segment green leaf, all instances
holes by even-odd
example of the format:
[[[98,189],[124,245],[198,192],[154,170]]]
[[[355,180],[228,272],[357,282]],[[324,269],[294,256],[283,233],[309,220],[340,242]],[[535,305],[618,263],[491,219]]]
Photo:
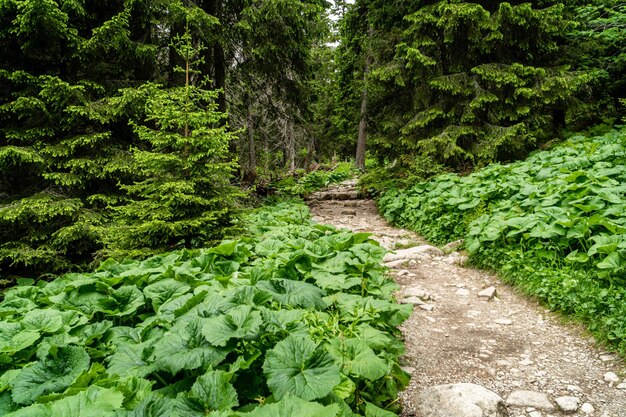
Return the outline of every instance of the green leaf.
[[[239,405],[236,389],[230,383],[231,375],[223,371],[215,371],[211,370],[198,378],[192,387],[189,396],[190,399],[202,405],[206,411],[218,411],[229,410]]]
[[[289,395],[296,396],[306,400],[311,400],[323,397],[332,391],[334,387],[340,383],[340,376],[339,369],[330,355],[320,348],[308,337],[292,335],[280,342],[267,353],[263,368],[267,379],[267,383],[276,398],[281,399]]]
[[[165,334],[156,344],[154,348],[154,353],[155,367],[158,369],[164,369],[174,375],[181,370],[193,370],[198,368],[205,369],[216,366],[223,361],[228,353],[228,350],[216,348],[209,343],[202,334],[202,328],[203,324],[201,319],[195,318],[186,325],[186,327],[174,329],[170,332]]]
[[[334,273],[322,270],[318,270],[314,269],[312,272],[312,276],[316,283],[320,288],[333,290],[336,291],[341,291],[349,289],[353,287],[361,285],[362,281],[361,277],[338,273]]]
[[[123,316],[135,313],[138,308],[144,305],[144,296],[140,290],[135,286],[127,285],[115,290],[110,293],[109,298],[101,300],[100,304],[103,312],[115,316]]]
[[[116,415],[115,410],[121,409],[124,398],[123,394],[116,390],[97,387],[93,386],[82,392],[77,395],[61,399],[50,404],[50,417],[85,417],[89,416],[108,417],[112,417]]]
[[[371,403],[367,402],[366,403],[365,416],[368,417],[397,417],[396,413],[384,410]]]
[[[123,344],[119,345],[115,353],[108,358],[109,364],[106,370],[111,374],[123,377],[129,376],[144,377],[154,371],[154,365],[149,363],[146,359],[146,353],[143,351],[147,348],[147,343],[141,343],[137,344]]]
[[[63,314],[59,311],[54,309],[38,310],[32,310],[25,314],[20,322],[25,330],[31,330],[46,333],[55,333],[63,327]]]
[[[257,286],[271,294],[273,300],[282,306],[286,306],[294,308],[306,308],[326,309],[326,304],[322,298],[326,293],[315,285],[303,282],[286,279],[273,279],[269,281],[260,281]]]
[[[364,340],[354,339],[346,339],[334,338],[327,345],[328,352],[332,355],[336,362],[342,364],[342,371],[349,375],[359,378],[375,381],[383,377],[390,372],[390,368],[386,361],[376,355]]]
[[[75,380],[79,376],[88,369],[90,361],[89,356],[83,348],[67,346],[59,348],[55,357],[47,357],[31,366],[24,368],[16,378],[11,383],[12,393],[12,397],[15,402],[19,404],[32,404],[39,396],[55,392],[60,392],[70,386]]]
[[[229,340],[234,339],[238,339],[249,338],[257,336],[262,323],[261,315],[258,311],[254,311],[250,306],[243,305],[232,308],[226,314],[210,318],[204,320],[202,329],[202,333],[209,342],[215,346],[226,346]]]
[[[607,269],[616,271],[622,269],[626,264],[621,254],[617,252],[611,253],[600,262],[597,265],[598,268],[603,269]]]
[[[158,310],[160,306],[169,300],[187,293],[191,290],[190,285],[173,279],[165,279],[152,284],[144,288],[143,292],[146,297],[152,301],[154,311]]]
[[[318,403],[308,402],[297,397],[287,396],[277,403],[267,405],[259,407],[248,413],[237,413],[237,417],[337,417],[340,410],[339,406],[335,404],[324,406]]]

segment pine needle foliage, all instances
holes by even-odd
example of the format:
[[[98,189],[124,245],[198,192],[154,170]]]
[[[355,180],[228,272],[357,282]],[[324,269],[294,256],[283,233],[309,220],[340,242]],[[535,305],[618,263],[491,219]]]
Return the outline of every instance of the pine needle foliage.
[[[130,122],[139,141],[131,152],[132,157],[131,168],[136,177],[133,182],[120,185],[128,197],[127,203],[114,208],[116,224],[105,232],[106,255],[141,256],[177,247],[197,247],[222,238],[232,225],[237,199],[241,194],[230,182],[236,165],[228,156],[228,145],[235,137],[225,122],[225,114],[217,110],[218,91],[203,89],[206,82],[196,68],[202,64],[201,46],[194,45],[188,29],[183,35],[176,38],[172,46],[182,58],[186,66],[176,68],[185,78],[184,86],[165,88],[155,83],[147,83],[138,88],[122,91],[122,102],[124,95],[145,97],[145,116],[143,122]]]

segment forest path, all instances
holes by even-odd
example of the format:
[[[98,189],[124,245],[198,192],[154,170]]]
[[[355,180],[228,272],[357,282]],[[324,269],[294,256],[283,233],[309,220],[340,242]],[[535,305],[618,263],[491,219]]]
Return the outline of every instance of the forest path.
[[[403,287],[397,299],[415,304],[414,312],[402,327],[406,345],[406,353],[403,364],[412,377],[409,387],[401,396],[405,417],[416,416],[415,400],[420,391],[432,386],[442,384],[473,383],[491,390],[507,401],[509,417],[587,416],[626,417],[626,365],[617,355],[605,351],[578,325],[569,323],[523,295],[491,274],[462,266],[466,258],[456,252],[446,253],[425,243],[424,239],[409,231],[390,226],[379,214],[374,201],[358,198],[355,181],[348,181],[310,196],[308,203],[315,221],[358,232],[369,232],[387,249],[415,247],[408,251],[400,251],[386,258],[392,276]],[[482,291],[491,287],[496,289],[495,297],[489,298],[489,294],[477,295]],[[453,251],[453,244],[445,248],[447,252]],[[534,391],[530,395],[521,391]]]

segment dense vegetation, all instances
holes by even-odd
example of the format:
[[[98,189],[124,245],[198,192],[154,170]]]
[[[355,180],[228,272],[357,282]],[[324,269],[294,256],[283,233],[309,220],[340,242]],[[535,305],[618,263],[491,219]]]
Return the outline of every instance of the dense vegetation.
[[[496,269],[507,279],[546,302],[552,308],[582,318],[598,336],[613,343],[626,354],[626,283],[623,278],[626,267],[626,219],[623,215],[626,209],[626,127],[595,137],[575,136],[550,151],[538,152],[524,161],[506,165],[493,164],[466,177],[450,174],[441,175],[406,190],[390,190],[378,202],[385,217],[394,223],[420,231],[435,242],[442,243],[462,238],[475,263],[480,266]]]
[[[388,416],[397,411],[396,392],[408,382],[397,364],[402,348],[396,328],[411,310],[393,302],[394,285],[379,266],[383,250],[363,234],[352,234],[309,223],[306,212],[298,203],[261,210],[242,221],[257,196],[303,196],[367,168],[366,188],[381,195],[380,208],[391,221],[419,230],[437,243],[462,237],[477,264],[496,269],[554,308],[583,317],[597,333],[626,351],[625,268],[625,129],[591,137],[578,136],[546,153],[537,153],[579,130],[605,132],[623,117],[626,97],[626,7],[621,0],[466,1],[462,0],[135,0],[0,0],[0,233],[0,287],[9,287],[0,303],[0,411],[16,416],[153,416]]]
[[[398,356],[404,352],[396,327],[408,317],[412,306],[395,304],[392,294],[399,288],[385,275],[381,262],[385,251],[365,234],[354,234],[310,223],[306,207],[300,203],[289,203],[256,211],[248,219],[248,236],[210,248],[167,253],[141,261],[105,261],[94,273],[66,275],[44,285],[16,287],[7,292],[1,305],[0,338],[2,357],[0,384],[0,414],[10,416],[163,416],[283,416],[392,416],[396,393],[408,383],[408,377],[398,364]]]

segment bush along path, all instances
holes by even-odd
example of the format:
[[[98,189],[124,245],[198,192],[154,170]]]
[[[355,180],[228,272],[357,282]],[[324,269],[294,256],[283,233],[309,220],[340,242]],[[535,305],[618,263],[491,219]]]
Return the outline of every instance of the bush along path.
[[[394,417],[398,408],[397,393],[407,385],[410,376],[401,369],[398,359],[404,350],[397,327],[411,315],[411,306],[396,304],[393,295],[400,287],[387,277],[381,261],[386,252],[366,234],[341,231],[329,226],[311,224],[307,207],[300,203],[285,203],[259,210],[247,218],[248,235],[208,249],[167,253],[142,261],[106,261],[92,274],[69,274],[42,285],[16,287],[6,292],[0,306],[0,416],[23,417]]]
[[[492,417],[541,417],[569,415],[580,416],[626,417],[626,369],[620,357],[603,349],[580,326],[567,323],[491,274],[466,267],[467,258],[456,251],[461,242],[453,242],[440,248],[425,244],[423,239],[409,231],[392,227],[379,216],[374,201],[358,198],[354,182],[347,182],[311,196],[309,202],[314,220],[358,232],[372,233],[382,246],[395,251],[387,254],[384,260],[394,278],[402,286],[397,296],[403,303],[413,305],[414,313],[402,326],[407,352],[402,358],[404,369],[412,375],[410,385],[401,395],[404,416],[435,417],[487,416]]]

